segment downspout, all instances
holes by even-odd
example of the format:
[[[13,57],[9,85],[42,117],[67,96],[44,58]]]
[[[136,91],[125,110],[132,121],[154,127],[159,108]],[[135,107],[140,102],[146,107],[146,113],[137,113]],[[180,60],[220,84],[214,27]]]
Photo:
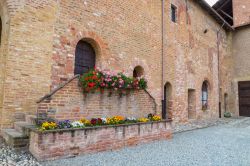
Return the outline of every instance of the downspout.
[[[165,0],[162,0],[162,56],[161,54],[162,58],[162,81],[161,85],[162,89],[162,119],[166,119],[167,118],[166,107],[165,95],[164,86],[164,80],[165,82],[164,73],[165,69],[164,64],[165,60],[164,56],[165,52],[164,50],[165,40],[164,41],[165,33]]]
[[[220,50],[219,46],[220,48],[220,43],[219,39],[220,35],[219,37],[221,29],[224,27],[225,23],[225,20],[223,24],[219,29],[218,31],[217,29],[217,56],[218,60],[217,58],[218,64],[218,86],[219,102],[219,118],[221,118],[221,95],[220,80]]]

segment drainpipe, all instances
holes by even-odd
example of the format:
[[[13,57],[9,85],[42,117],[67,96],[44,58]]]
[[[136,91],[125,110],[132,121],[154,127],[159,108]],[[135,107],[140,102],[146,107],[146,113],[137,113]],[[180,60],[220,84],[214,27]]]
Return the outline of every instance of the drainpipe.
[[[220,32],[223,27],[224,27],[225,23],[225,20],[223,24],[219,29],[218,31],[217,29],[217,51],[218,65],[218,85],[219,99],[219,118],[221,118],[221,96],[220,81],[220,47],[219,49],[220,45],[219,39],[220,35]]]
[[[162,89],[162,119],[166,119],[167,118],[166,107],[165,95],[164,88],[164,80],[165,82],[164,73],[165,69],[164,64],[165,60],[164,56],[165,52],[164,49],[165,41],[164,36],[165,38],[165,0],[162,0],[162,56],[161,54],[162,58],[162,81],[161,85]]]

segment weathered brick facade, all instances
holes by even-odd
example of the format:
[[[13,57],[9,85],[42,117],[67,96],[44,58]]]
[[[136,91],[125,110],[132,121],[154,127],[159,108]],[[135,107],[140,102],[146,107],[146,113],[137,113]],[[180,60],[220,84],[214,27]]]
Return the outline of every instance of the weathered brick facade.
[[[244,0],[246,1],[238,0],[233,0],[233,4],[234,24],[235,27],[246,24],[249,24],[250,20],[250,9],[249,11],[250,5],[250,1]]]
[[[132,76],[134,67],[139,66],[143,67],[145,76],[148,80],[148,91],[156,101],[158,114],[161,112],[161,102],[163,91],[162,82],[168,83],[171,94],[168,93],[170,99],[172,119],[176,122],[188,122],[188,90],[193,90],[194,118],[218,118],[219,112],[219,98],[223,104],[223,94],[227,93],[231,99],[235,98],[231,85],[233,77],[232,38],[231,32],[227,32],[200,6],[193,0],[165,0],[165,36],[164,55],[165,59],[163,63],[165,67],[164,80],[162,81],[161,54],[162,50],[161,5],[161,0],[130,0],[126,1],[120,0],[109,0],[103,1],[93,0],[6,0],[0,2],[0,14],[3,25],[0,53],[0,92],[0,122],[1,128],[12,127],[14,121],[18,120],[20,114],[35,114],[37,110],[36,100],[49,92],[60,84],[73,77],[76,44],[80,39],[88,42],[94,47],[96,54],[96,66],[105,69],[109,69],[117,71],[123,71],[128,75]],[[202,83],[206,80],[209,84],[208,110],[202,111],[201,96]],[[172,22],[170,18],[171,3],[177,7],[177,23]],[[219,94],[219,85],[222,90]]]
[[[150,113],[155,114],[156,112],[156,104],[154,100],[146,91],[142,90],[129,90],[122,92],[117,91],[113,90],[105,90],[93,93],[85,94],[82,93],[82,89],[79,85],[78,78],[75,78],[64,87],[56,92],[52,97],[39,102],[38,107],[38,111],[39,117],[47,117],[59,120],[79,120],[79,118],[85,118],[90,119],[94,117],[110,117],[118,115],[126,117],[134,117],[138,118],[146,116]]]

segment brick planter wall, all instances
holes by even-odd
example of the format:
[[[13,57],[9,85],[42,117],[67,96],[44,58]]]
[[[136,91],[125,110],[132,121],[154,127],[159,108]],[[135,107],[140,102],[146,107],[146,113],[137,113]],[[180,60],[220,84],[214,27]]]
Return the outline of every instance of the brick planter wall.
[[[108,150],[112,150],[119,149],[126,146],[131,146],[143,143],[151,142],[157,140],[163,140],[168,139],[172,137],[171,123],[168,119],[168,121],[151,122],[145,123],[130,124],[126,124],[114,126],[104,126],[88,128],[80,129],[76,129],[58,130],[42,132],[38,130],[32,130],[30,137],[30,145],[29,149],[32,154],[40,161],[47,160],[52,160],[62,158],[66,158],[86,154],[104,151]]]
[[[65,86],[61,89],[56,92],[50,99],[46,99],[38,104],[38,112],[41,118],[41,115],[60,120],[70,119],[71,120],[77,120],[80,118],[88,118],[120,115],[128,117],[132,116],[135,117],[144,117],[151,113],[156,113],[156,104],[154,100],[146,91],[142,90],[129,90],[121,97],[118,91],[104,89],[103,93],[99,92],[91,93],[87,94],[83,94],[81,88],[78,84],[78,79],[76,78],[70,82]]]

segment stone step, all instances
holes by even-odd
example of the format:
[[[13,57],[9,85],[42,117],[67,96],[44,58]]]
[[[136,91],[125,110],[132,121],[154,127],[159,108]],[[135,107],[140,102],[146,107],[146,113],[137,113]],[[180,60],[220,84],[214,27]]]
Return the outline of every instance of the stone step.
[[[35,125],[36,123],[36,117],[37,119],[36,115],[26,115],[25,117],[25,121],[28,123]]]
[[[22,133],[27,136],[29,136],[30,128],[34,127],[34,125],[29,123],[30,122],[21,121],[19,122],[14,122],[14,129],[21,133]]]
[[[4,131],[3,129],[3,134],[2,134],[4,139],[7,144],[14,148],[19,148],[28,147],[29,141],[29,137],[21,132],[18,131],[14,129],[5,129]]]

